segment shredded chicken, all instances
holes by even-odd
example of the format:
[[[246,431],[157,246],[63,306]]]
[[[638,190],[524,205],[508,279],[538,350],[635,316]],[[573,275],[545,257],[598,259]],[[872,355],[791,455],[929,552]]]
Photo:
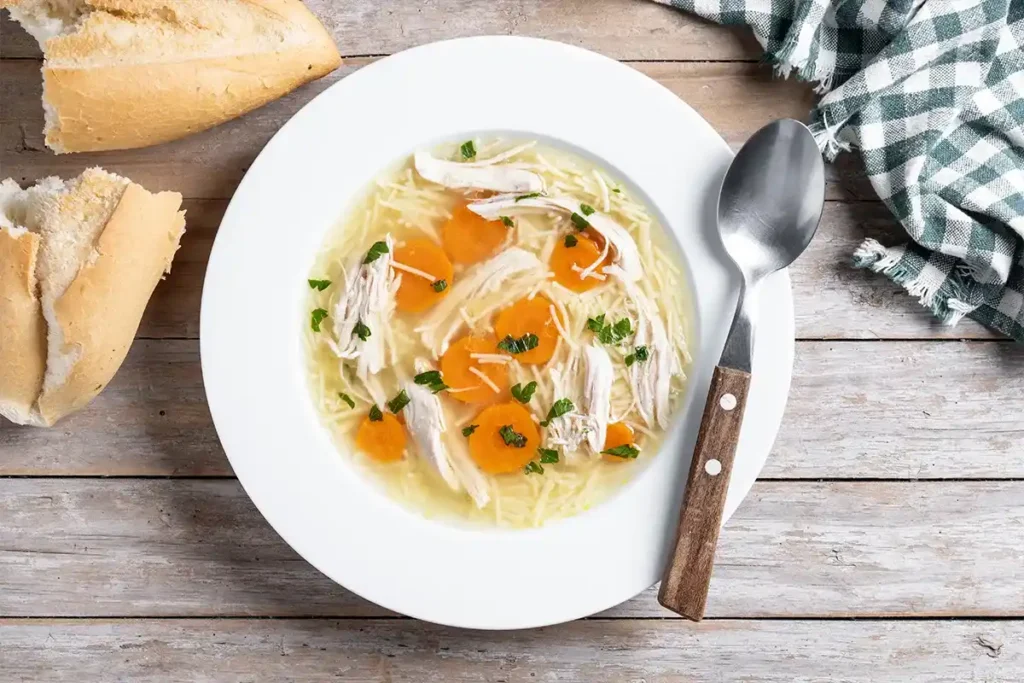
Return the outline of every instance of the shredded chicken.
[[[394,242],[390,234],[384,238],[389,250],[370,263],[363,263],[365,255],[361,254],[351,262],[346,270],[345,288],[335,307],[333,314],[333,329],[335,340],[329,345],[338,357],[344,359],[357,359],[357,376],[365,382],[369,376],[380,372],[386,361],[386,353],[390,336],[389,320],[395,308],[395,296],[400,280],[393,275],[391,267]],[[360,323],[370,330],[365,341],[355,332]]]
[[[423,343],[438,355],[444,352],[455,333],[464,323],[458,310],[468,302],[500,290],[507,295],[510,303],[523,287],[511,288],[506,285],[511,279],[525,273],[533,277],[523,285],[531,288],[536,280],[544,279],[545,274],[541,262],[534,254],[519,248],[513,247],[476,266],[465,274],[451,289],[450,294],[439,302],[415,331],[421,333]]]
[[[548,197],[542,196],[526,198],[506,193],[469,204],[468,209],[488,220],[496,220],[503,216],[509,216],[526,212],[547,212],[554,211],[571,215],[577,214],[584,218],[594,230],[604,238],[606,247],[614,251],[614,263],[623,272],[623,277],[634,283],[644,275],[638,248],[628,231],[607,215],[596,211],[584,216],[579,200],[567,197]],[[581,271],[581,278],[596,269],[601,261],[599,260]]]
[[[550,420],[546,433],[546,441],[549,446],[560,447],[568,460],[579,450],[580,445],[587,439],[592,427],[590,416],[579,411],[579,404],[574,379],[578,373],[578,356],[573,355],[564,373],[557,368],[550,369],[550,376],[555,400],[567,398],[573,402],[574,409]]]
[[[530,171],[506,165],[498,165],[492,160],[480,162],[454,162],[437,159],[422,151],[417,151],[414,156],[414,162],[417,173],[425,179],[453,189],[475,189],[501,192],[526,193],[541,192],[544,188],[544,183],[540,176]]]
[[[596,344],[584,347],[587,369],[583,392],[583,396],[586,403],[591,428],[587,436],[589,445],[595,454],[600,453],[604,448],[610,412],[612,387],[614,380],[614,370],[611,359],[604,348]]]

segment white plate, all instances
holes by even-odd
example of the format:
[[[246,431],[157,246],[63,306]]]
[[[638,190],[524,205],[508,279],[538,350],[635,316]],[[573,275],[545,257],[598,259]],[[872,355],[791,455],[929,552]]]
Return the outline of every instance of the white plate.
[[[391,610],[434,622],[473,628],[506,629],[547,625],[594,614],[630,598],[657,582],[669,547],[711,372],[724,341],[736,297],[737,277],[728,267],[714,224],[717,191],[732,154],[710,125],[667,89],[627,66],[579,48],[536,39],[483,37],[442,42],[412,49],[364,67],[319,95],[280,129],[246,174],[225,215],[210,260],[203,294],[201,324],[202,367],[209,404],[222,444],[243,487],[275,530],[312,565],[348,589]],[[534,530],[475,529],[423,518],[385,496],[336,448],[314,409],[306,382],[302,329],[308,322],[306,277],[321,241],[357,195],[388,165],[433,141],[499,131],[569,146],[592,156],[646,197],[678,239],[690,273],[697,311],[694,365],[682,417],[661,453],[617,495],[584,514]],[[788,275],[782,272],[767,282],[761,301],[753,382],[726,507],[727,516],[735,510],[760,471],[778,430],[788,390],[793,354],[793,317]]]

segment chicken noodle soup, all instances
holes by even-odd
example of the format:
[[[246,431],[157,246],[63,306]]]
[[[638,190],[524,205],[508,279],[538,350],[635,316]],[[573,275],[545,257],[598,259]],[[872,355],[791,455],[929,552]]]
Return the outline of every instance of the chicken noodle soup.
[[[610,176],[582,158],[529,141],[473,140],[422,151],[380,177],[327,239],[309,275],[309,301],[305,327],[313,398],[335,439],[398,500],[425,514],[518,527],[535,526],[591,508],[635,473],[655,453],[683,393],[689,359],[686,342],[690,313],[681,266],[663,230],[640,202]]]

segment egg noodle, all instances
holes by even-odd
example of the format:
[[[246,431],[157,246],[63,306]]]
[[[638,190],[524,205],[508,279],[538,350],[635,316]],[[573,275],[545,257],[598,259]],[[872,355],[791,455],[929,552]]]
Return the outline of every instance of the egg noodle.
[[[379,394],[358,378],[352,365],[341,361],[329,345],[330,317],[319,332],[313,331],[307,316],[303,321],[311,392],[322,419],[343,452],[381,484],[394,499],[430,518],[450,518],[510,527],[533,527],[587,510],[607,497],[657,453],[664,431],[647,425],[638,413],[627,367],[631,344],[605,345],[614,369],[609,422],[621,421],[633,428],[641,455],[632,459],[593,456],[587,453],[563,454],[558,463],[543,465],[543,471],[485,475],[490,500],[481,509],[465,491],[452,491],[410,440],[404,457],[396,462],[380,462],[356,450],[353,437]],[[575,198],[611,218],[626,229],[637,245],[644,274],[636,285],[657,308],[679,369],[689,369],[688,339],[691,301],[675,248],[657,222],[628,189],[579,156],[537,144],[493,139],[474,141],[478,159],[508,154],[501,162],[532,171],[543,179],[547,193]],[[601,285],[579,294],[544,276],[522,284],[515,280],[481,296],[457,302],[457,334],[492,332],[496,314],[519,298],[544,295],[554,304],[559,337],[553,358],[542,365],[525,365],[499,351],[477,357],[480,369],[491,363],[507,364],[511,384],[536,382],[536,393],[526,406],[537,421],[542,420],[558,397],[551,376],[568,377],[578,388],[582,349],[593,342],[587,321],[603,314],[608,322],[637,316],[626,290],[617,280],[597,272]],[[448,189],[419,177],[410,159],[380,176],[328,236],[308,277],[334,283],[322,291],[310,288],[308,310],[320,308],[332,313],[345,288],[345,266],[389,233],[399,246],[404,240],[426,237],[440,245],[442,227],[458,204],[474,193]],[[400,382],[415,374],[414,359],[438,360],[422,340],[425,313],[395,313],[384,331],[390,347],[385,368],[375,377],[388,397],[398,393]],[[502,249],[515,246],[535,254],[546,268],[558,241],[574,231],[570,216],[547,212],[518,214]],[[465,440],[460,431],[470,425],[482,406],[462,403],[442,394],[450,445]],[[670,395],[671,410],[676,410],[683,394],[685,374],[672,377]],[[431,150],[440,159],[458,159],[458,143]],[[396,274],[413,278],[433,275],[396,268]],[[473,267],[454,266],[454,281]]]

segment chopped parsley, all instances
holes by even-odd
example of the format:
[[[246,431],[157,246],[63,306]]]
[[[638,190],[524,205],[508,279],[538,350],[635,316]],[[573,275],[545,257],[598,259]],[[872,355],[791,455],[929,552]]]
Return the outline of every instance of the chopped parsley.
[[[308,281],[309,287],[318,291],[323,291],[328,288],[332,284],[331,280],[325,280],[309,279]]]
[[[462,433],[464,437],[468,437],[474,433],[479,426],[475,424],[462,428]]]
[[[545,464],[559,463],[559,456],[558,451],[554,449],[538,448],[538,452],[540,455],[540,462]]]
[[[525,404],[529,403],[537,388],[537,381],[530,381],[525,387],[518,383],[511,388],[511,392],[514,398],[519,402]]]
[[[499,433],[505,444],[517,448],[525,448],[527,440],[524,435],[515,431],[511,425],[504,425],[499,429]]]
[[[543,467],[535,461],[532,461],[525,466],[524,471],[527,474],[534,473],[541,474],[545,473]]]
[[[621,319],[612,325],[605,322],[605,314],[601,314],[595,318],[589,318],[587,322],[588,329],[595,333],[601,343],[612,345],[621,343],[626,337],[633,333],[631,323],[628,318]]]
[[[350,408],[355,409],[355,402],[348,394],[343,392],[339,392],[339,396],[341,400],[347,404]]]
[[[619,194],[621,193],[621,189],[617,188],[613,188],[612,191],[614,193]]]
[[[353,334],[359,337],[359,339],[365,342],[372,335],[370,328],[360,321],[358,321],[353,329]]]
[[[533,192],[535,193],[531,193],[518,196],[515,199],[515,203],[523,200],[530,199],[542,196],[542,193],[538,192]]]
[[[571,248],[577,246],[578,240],[575,235],[569,234],[564,237],[564,244],[566,248]]]
[[[325,309],[317,308],[312,311],[311,318],[311,326],[313,331],[320,332],[320,327],[323,320],[328,317],[328,313]]]
[[[385,241],[377,241],[369,249],[363,262],[365,265],[375,261],[384,254],[389,253],[388,247]]]
[[[443,381],[441,373],[436,371],[429,371],[418,374],[414,377],[414,382],[418,385],[426,386],[433,394],[449,388]]]
[[[376,422],[383,421],[383,414],[379,407],[375,403],[371,408],[369,412],[369,420],[372,422]]]
[[[649,359],[649,352],[647,346],[638,346],[633,353],[626,356],[625,363],[627,367],[631,366],[637,362],[643,362]]]
[[[460,146],[460,152],[463,160],[467,160],[475,158],[477,153],[474,142],[472,140],[468,140]]]
[[[392,413],[398,415],[405,406],[409,404],[411,400],[403,388],[394,398],[387,402],[387,407]]]
[[[640,451],[633,445],[627,444],[607,449],[601,452],[604,454],[627,459],[636,459]]]
[[[505,226],[510,228],[514,227],[514,221],[510,217],[506,216],[500,216],[500,220]]]
[[[573,212],[570,217],[571,221],[577,229],[581,231],[586,229],[586,228],[590,227],[590,223],[584,216],[579,214],[580,213]]]
[[[595,213],[595,209],[591,206],[582,202],[580,205],[580,212],[585,216],[589,216]]]
[[[539,338],[536,334],[528,333],[517,339],[508,335],[497,344],[498,348],[512,354],[519,354],[536,348],[539,344]]]
[[[543,427],[547,427],[552,420],[565,414],[575,409],[574,403],[569,398],[564,398],[556,401],[550,409],[545,420],[539,424]]]
[[[442,292],[447,289],[448,285],[447,281],[443,278],[432,283],[431,285],[434,291],[438,293]]]

